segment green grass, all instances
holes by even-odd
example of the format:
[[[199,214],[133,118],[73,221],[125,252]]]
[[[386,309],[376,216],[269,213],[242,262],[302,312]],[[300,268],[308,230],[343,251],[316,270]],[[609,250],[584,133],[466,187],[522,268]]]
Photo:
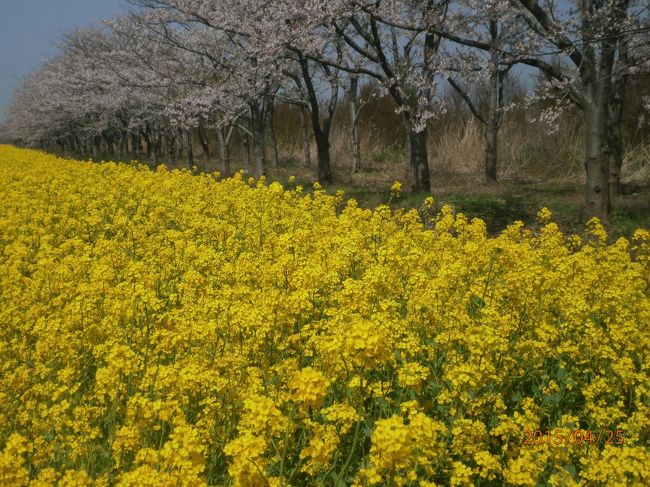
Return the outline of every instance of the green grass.
[[[509,183],[491,187],[481,187],[470,190],[446,191],[437,193],[435,187],[432,191],[438,209],[445,204],[451,205],[456,212],[461,212],[469,218],[480,218],[485,221],[489,234],[496,235],[515,221],[520,220],[529,226],[536,225],[536,213],[545,206],[553,212],[553,219],[565,233],[583,234],[585,219],[583,213],[583,189],[580,185],[522,184]],[[614,203],[609,223],[606,225],[612,241],[622,236],[629,238],[637,228],[650,228],[650,188],[642,188],[633,194],[619,196]],[[332,186],[325,189],[332,192],[343,188],[347,197],[356,199],[361,207],[372,208],[380,204],[388,204],[394,209],[420,207],[428,195],[423,193],[405,193],[399,199],[391,198],[389,190],[380,190],[349,188],[341,186]]]

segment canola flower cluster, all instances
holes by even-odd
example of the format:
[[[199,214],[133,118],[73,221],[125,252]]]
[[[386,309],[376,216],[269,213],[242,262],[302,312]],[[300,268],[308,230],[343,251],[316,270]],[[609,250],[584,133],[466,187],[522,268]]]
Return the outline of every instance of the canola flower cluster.
[[[219,176],[109,163],[97,164],[64,160],[39,152],[0,145],[0,485],[243,486],[333,485],[371,486],[497,485],[608,486],[650,484],[650,232],[643,230],[610,244],[599,221],[590,221],[583,237],[562,235],[546,209],[532,229],[517,221],[496,237],[487,236],[485,224],[426,201],[419,210],[362,209],[341,195],[236,177],[220,180]],[[526,430],[625,430],[623,445],[523,444]]]

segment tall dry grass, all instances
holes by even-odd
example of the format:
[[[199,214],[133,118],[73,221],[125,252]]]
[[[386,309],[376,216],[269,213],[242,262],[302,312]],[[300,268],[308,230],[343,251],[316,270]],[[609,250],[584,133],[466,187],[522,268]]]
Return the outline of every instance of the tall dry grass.
[[[641,144],[643,145],[628,146],[623,159],[621,171],[621,179],[624,184],[644,186],[650,183],[650,144]]]
[[[580,115],[577,111],[569,111],[564,114],[554,131],[543,125],[532,121],[537,114],[520,110],[505,113],[499,137],[499,155],[498,176],[499,180],[517,182],[582,183],[584,179],[583,153],[584,131]],[[358,173],[352,173],[353,160],[349,126],[349,107],[346,102],[340,103],[333,120],[330,139],[330,154],[333,174],[338,183],[365,188],[388,188],[394,180],[409,181],[408,157],[403,124],[391,98],[365,99],[359,118],[362,162]],[[482,124],[460,105],[453,111],[449,111],[431,122],[429,129],[429,159],[434,187],[484,184],[484,137]],[[308,125],[311,162],[306,164],[301,120],[298,107],[279,104],[274,117],[280,163],[278,170],[271,169],[270,173],[281,178],[293,175],[307,181],[314,179],[316,171],[316,145]],[[650,138],[636,132],[628,138],[622,170],[622,179],[625,184],[650,185]],[[244,148],[241,137],[235,135],[231,149],[233,170],[244,166]],[[210,152],[217,154],[216,146]]]

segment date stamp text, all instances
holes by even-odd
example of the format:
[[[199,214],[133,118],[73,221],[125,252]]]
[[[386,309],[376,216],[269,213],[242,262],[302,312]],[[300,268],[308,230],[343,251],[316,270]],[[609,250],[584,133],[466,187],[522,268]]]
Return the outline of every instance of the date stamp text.
[[[625,441],[625,434],[624,430],[618,430],[603,429],[595,431],[576,429],[565,429],[545,430],[538,429],[534,430],[524,430],[525,437],[522,445],[533,446],[545,444],[556,446],[581,445],[623,445]]]

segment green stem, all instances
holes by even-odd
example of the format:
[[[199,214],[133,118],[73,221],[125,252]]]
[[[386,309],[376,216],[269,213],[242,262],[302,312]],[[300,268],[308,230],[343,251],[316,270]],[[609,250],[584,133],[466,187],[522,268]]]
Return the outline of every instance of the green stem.
[[[345,474],[350,463],[357,444],[359,431],[360,429],[361,421],[357,421],[356,428],[355,426],[355,431],[351,448],[347,458],[341,470],[338,475],[336,475],[336,485],[338,485],[341,480],[341,476]]]

